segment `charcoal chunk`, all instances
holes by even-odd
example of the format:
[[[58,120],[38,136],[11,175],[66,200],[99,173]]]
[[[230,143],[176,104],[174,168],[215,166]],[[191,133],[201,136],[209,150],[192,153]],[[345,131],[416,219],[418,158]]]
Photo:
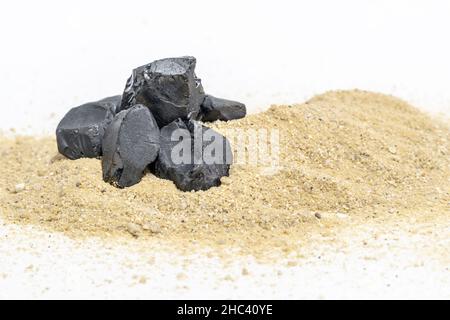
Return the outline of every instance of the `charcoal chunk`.
[[[200,120],[207,122],[218,121],[216,120],[226,121],[243,118],[246,114],[246,106],[240,102],[218,98],[207,94],[201,106]]]
[[[102,155],[102,141],[105,129],[113,119],[116,107],[119,105],[121,96],[110,97],[96,102],[91,102],[72,109],[64,116],[57,127],[56,133],[58,150],[62,154],[68,158],[75,160],[83,157],[94,158]]]
[[[169,58],[158,60],[135,69],[128,80],[123,95],[121,106],[121,110],[127,109],[136,104],[141,104],[147,106],[154,116],[160,128],[170,123],[178,118],[187,119],[196,119],[200,110],[200,105],[204,99],[204,91],[200,80],[195,75],[196,58],[192,57],[180,57],[178,58]]]
[[[145,169],[155,160],[158,154],[160,146],[160,131],[153,116],[147,107],[140,105],[136,105],[129,109],[119,112],[114,118],[110,125],[107,127],[103,141],[103,155],[102,162],[103,180],[110,183],[115,186],[121,188],[132,186],[140,181],[144,174]]]
[[[161,178],[172,180],[175,184],[177,188],[183,191],[202,190],[206,190],[214,186],[219,186],[221,177],[229,175],[229,170],[233,159],[230,145],[228,140],[217,132],[202,125],[198,121],[178,119],[161,129],[161,147],[159,155],[155,163],[154,169],[155,175]]]

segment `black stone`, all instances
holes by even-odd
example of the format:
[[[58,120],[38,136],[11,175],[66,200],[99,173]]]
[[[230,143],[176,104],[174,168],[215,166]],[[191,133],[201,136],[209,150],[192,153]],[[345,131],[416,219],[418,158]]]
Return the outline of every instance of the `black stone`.
[[[230,145],[228,140],[217,132],[202,125],[198,121],[178,119],[161,129],[161,147],[159,155],[155,163],[154,169],[155,175],[161,178],[172,180],[175,184],[177,188],[183,191],[202,190],[206,190],[214,186],[219,186],[221,177],[229,175],[229,169],[232,162],[232,154]],[[212,146],[217,146],[218,153],[211,152]],[[179,156],[187,156],[186,161],[182,162]]]
[[[181,57],[179,58],[169,58],[158,60],[135,69],[128,80],[123,95],[121,106],[121,110],[127,109],[136,104],[141,104],[147,106],[154,116],[159,126],[162,127],[179,118],[186,119],[197,119],[200,109],[200,105],[204,99],[204,91],[200,80],[195,75],[196,58],[192,57]]]
[[[120,104],[121,96],[114,96],[95,102],[91,102],[71,109],[63,118],[60,122],[56,131],[58,151],[68,158],[75,160],[83,157],[94,158],[102,155],[102,141],[105,129],[112,120],[117,106]]]
[[[160,146],[160,131],[154,118],[149,109],[141,105],[136,106],[118,113],[106,130],[103,142],[103,149],[102,168],[104,181],[112,184],[117,187],[122,188],[131,186],[139,182],[143,176],[145,170],[156,158],[158,154]]]
[[[246,108],[245,104],[235,101],[218,98],[207,94],[201,106],[200,120],[207,122],[218,121],[216,120],[226,121],[243,118],[246,114]]]

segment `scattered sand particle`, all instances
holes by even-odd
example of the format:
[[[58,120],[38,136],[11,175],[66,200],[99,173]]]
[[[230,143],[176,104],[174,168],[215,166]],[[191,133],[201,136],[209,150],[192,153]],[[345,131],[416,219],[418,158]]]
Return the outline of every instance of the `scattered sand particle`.
[[[141,231],[141,229],[139,225],[132,223],[128,223],[127,226],[127,231],[132,235],[136,237],[138,237]]]
[[[396,154],[397,152],[397,150],[395,146],[392,146],[388,148],[388,151],[392,154]]]
[[[14,188],[14,192],[17,193],[19,193],[25,190],[25,184],[23,183],[18,183],[20,184],[16,184]]]
[[[290,267],[294,267],[298,265],[299,264],[295,261],[288,261],[287,266]]]
[[[225,281],[228,281],[233,282],[234,280],[234,278],[230,275],[226,275],[224,278]]]
[[[139,284],[146,284],[148,280],[147,277],[143,276],[142,276],[140,277],[139,278]]]
[[[176,280],[183,281],[188,279],[188,276],[184,273],[178,273],[176,277],[178,279]]]

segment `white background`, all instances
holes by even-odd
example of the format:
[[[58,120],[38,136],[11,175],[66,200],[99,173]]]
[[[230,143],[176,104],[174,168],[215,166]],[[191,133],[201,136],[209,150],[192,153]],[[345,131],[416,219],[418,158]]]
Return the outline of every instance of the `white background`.
[[[0,76],[1,129],[19,128],[19,133],[39,132],[52,133],[58,121],[68,109],[85,102],[121,93],[127,78],[133,68],[159,58],[192,54],[198,58],[197,73],[208,93],[245,102],[251,111],[262,110],[271,104],[301,102],[315,94],[334,89],[358,88],[395,94],[430,111],[450,112],[450,1],[400,0],[372,1],[354,0],[328,1],[324,0],[306,1],[153,1],[19,1],[3,2],[0,11]]]

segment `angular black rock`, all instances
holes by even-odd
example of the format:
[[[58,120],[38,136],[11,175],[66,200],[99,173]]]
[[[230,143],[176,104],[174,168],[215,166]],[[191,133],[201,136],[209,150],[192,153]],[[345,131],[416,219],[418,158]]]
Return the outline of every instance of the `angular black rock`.
[[[216,120],[226,121],[243,118],[246,114],[246,108],[245,104],[235,101],[218,98],[210,95],[206,95],[204,100],[201,106],[200,120],[207,122],[218,121]]]
[[[140,105],[136,106],[118,113],[106,130],[103,141],[103,153],[102,162],[103,180],[112,184],[117,187],[122,188],[131,186],[139,182],[143,176],[145,170],[156,158],[158,154],[160,146],[160,131],[153,116],[147,107]]]
[[[117,106],[120,104],[121,96],[114,96],[95,102],[91,102],[72,109],[66,114],[60,122],[56,130],[57,142],[59,152],[68,158],[75,160],[83,157],[94,158],[102,155],[102,141],[105,129],[112,120]]]
[[[121,110],[127,109],[136,104],[142,104],[148,107],[154,116],[159,126],[162,127],[170,123],[178,118],[187,119],[196,119],[200,110],[200,105],[204,98],[204,91],[200,80],[195,75],[196,58],[192,57],[181,57],[179,58],[169,58],[158,60],[135,69],[128,80],[123,95],[121,106]]]
[[[122,99],[122,95],[115,95],[117,96],[113,96],[105,98],[97,102],[98,103],[108,108],[115,114],[119,111],[121,104]]]
[[[219,186],[221,177],[229,175],[229,169],[232,162],[232,154],[229,142],[226,138],[213,130],[203,126],[198,121],[178,119],[161,129],[161,147],[159,155],[155,163],[154,169],[155,175],[161,178],[172,180],[175,184],[177,188],[183,191],[202,190],[206,190],[214,186]],[[212,152],[214,146],[216,151]]]

